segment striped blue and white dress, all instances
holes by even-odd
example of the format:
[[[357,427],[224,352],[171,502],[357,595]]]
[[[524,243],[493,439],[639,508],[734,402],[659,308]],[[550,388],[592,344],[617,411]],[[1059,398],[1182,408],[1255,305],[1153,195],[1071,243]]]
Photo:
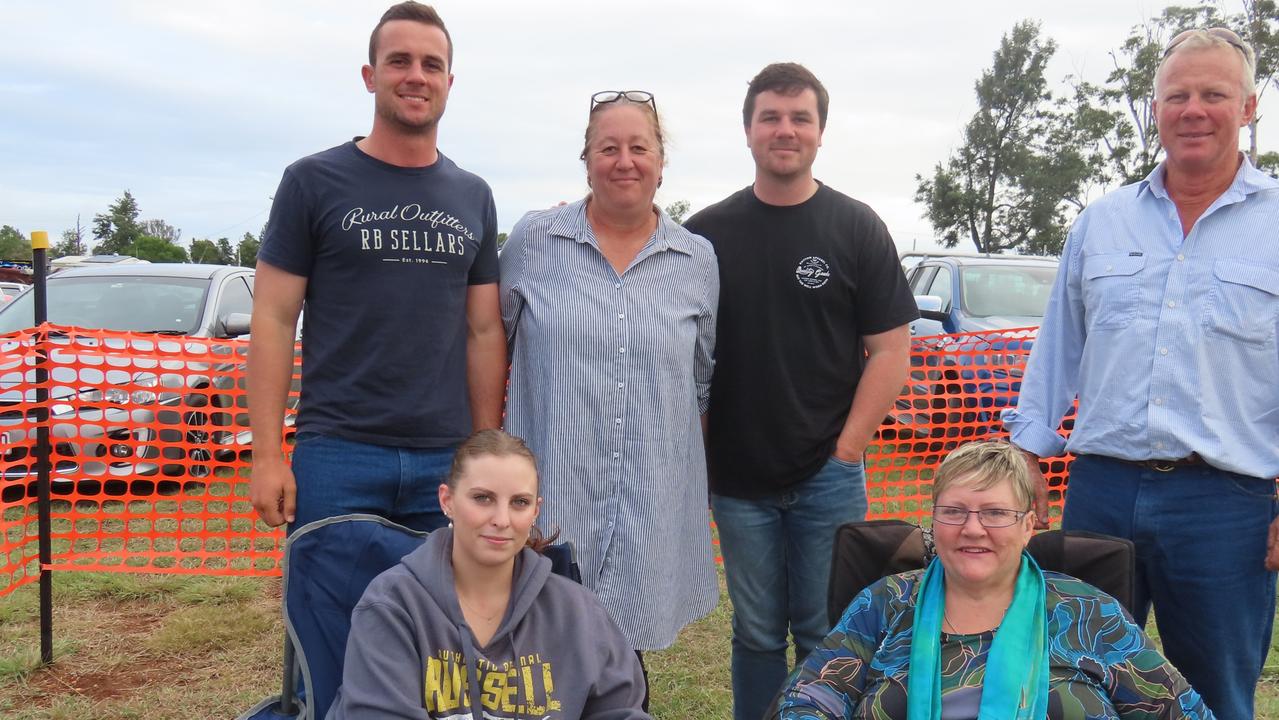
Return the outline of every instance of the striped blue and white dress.
[[[681,628],[714,609],[718,594],[709,530],[706,467],[699,416],[707,410],[719,287],[717,264],[711,244],[661,214],[655,233],[620,277],[602,254],[586,217],[586,200],[525,215],[514,227],[500,255],[502,313],[513,358],[505,429],[525,439],[537,456],[544,502],[538,526],[575,543],[584,584],[594,591],[633,649],[660,650],[672,644]]]

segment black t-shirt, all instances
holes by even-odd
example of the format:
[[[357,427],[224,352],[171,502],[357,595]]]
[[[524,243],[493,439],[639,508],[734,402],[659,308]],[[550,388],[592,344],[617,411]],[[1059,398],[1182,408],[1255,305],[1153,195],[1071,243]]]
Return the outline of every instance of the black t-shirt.
[[[708,238],[715,247],[721,279],[715,370],[710,396],[708,454],[713,493],[751,499],[781,491],[814,475],[827,461],[848,414],[865,360],[862,336],[881,333],[917,319],[918,312],[887,228],[868,206],[822,185],[811,199],[795,206],[771,206],[759,201],[750,186],[691,217],[687,229]]]
[[[407,169],[376,160],[350,142],[299,160],[286,169],[274,201],[258,258],[287,272],[307,278],[303,335],[303,384],[298,427],[367,443],[415,447],[445,447],[457,444],[472,432],[466,366],[466,296],[468,286],[498,282],[495,209],[489,185],[440,154],[434,165]]]

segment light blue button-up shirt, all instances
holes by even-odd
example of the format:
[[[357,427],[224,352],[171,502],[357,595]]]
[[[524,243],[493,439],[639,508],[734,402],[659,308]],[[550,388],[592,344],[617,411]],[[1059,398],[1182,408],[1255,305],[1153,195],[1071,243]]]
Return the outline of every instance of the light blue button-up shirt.
[[[537,525],[575,543],[584,585],[594,591],[633,649],[651,650],[669,647],[683,626],[713,609],[719,598],[709,527],[705,456],[699,417],[708,407],[719,290],[718,269],[712,245],[662,214],[654,233],[623,273],[617,273],[602,253],[586,215],[584,200],[557,208],[530,213],[515,225],[501,254],[501,304],[512,360],[505,429],[526,440],[537,456],[544,502]]]
[[[1046,315],[1029,360],[1016,409],[1005,411],[1003,419],[1015,444],[1038,455],[1095,454],[1129,460],[1174,459],[1196,453],[1218,468],[1264,479],[1279,475],[1279,182],[1257,170],[1245,159],[1228,189],[1210,205],[1184,238],[1177,210],[1165,187],[1163,164],[1142,181],[1110,193],[1084,210],[1070,232]],[[1077,394],[1080,411],[1068,443],[1055,430]]]

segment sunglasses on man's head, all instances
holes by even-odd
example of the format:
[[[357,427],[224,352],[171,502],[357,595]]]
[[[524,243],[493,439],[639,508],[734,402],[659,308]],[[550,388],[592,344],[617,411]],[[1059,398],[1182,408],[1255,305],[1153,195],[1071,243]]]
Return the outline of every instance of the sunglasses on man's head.
[[[1203,29],[1192,29],[1181,32],[1170,41],[1165,50],[1163,56],[1165,60],[1183,42],[1194,34],[1201,32],[1225,41],[1239,51],[1247,61],[1253,62],[1251,50],[1245,44],[1241,37],[1230,29],[1222,27],[1214,27]]]
[[[591,96],[590,112],[594,112],[601,105],[622,101],[640,104],[649,104],[656,113],[655,99],[651,92],[637,90],[628,90],[624,91],[600,91]]]

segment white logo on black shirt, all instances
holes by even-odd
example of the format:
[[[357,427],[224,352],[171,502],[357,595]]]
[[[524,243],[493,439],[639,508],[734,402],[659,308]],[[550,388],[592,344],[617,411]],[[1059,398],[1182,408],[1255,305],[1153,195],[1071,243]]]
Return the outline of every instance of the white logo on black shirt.
[[[822,288],[829,280],[830,276],[830,266],[824,259],[814,256],[809,256],[801,260],[795,271],[796,277],[801,286],[810,289]]]

